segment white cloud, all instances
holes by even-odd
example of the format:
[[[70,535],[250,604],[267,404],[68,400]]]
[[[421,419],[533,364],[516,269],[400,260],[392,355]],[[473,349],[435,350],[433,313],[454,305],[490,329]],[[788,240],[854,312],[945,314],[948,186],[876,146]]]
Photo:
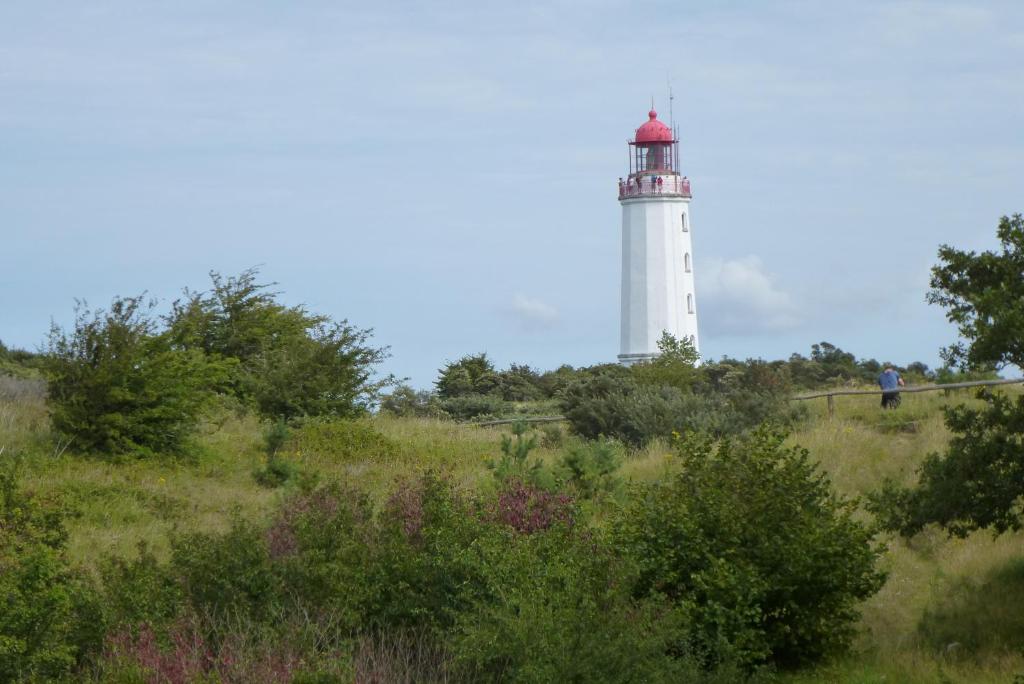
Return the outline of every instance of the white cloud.
[[[559,313],[556,308],[538,299],[530,298],[521,294],[516,294],[513,298],[510,309],[512,313],[526,329],[534,330],[539,329],[547,329],[552,327],[559,321]]]
[[[713,259],[702,264],[697,275],[697,283],[702,327],[712,334],[748,334],[764,332],[777,332],[794,329],[800,325],[802,321],[799,308],[789,293],[780,289],[757,256],[751,255],[731,260]]]

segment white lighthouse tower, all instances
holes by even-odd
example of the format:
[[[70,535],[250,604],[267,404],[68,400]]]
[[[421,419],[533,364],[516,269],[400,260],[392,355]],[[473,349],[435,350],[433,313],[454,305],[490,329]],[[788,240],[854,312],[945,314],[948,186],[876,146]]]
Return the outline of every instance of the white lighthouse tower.
[[[636,130],[634,140],[629,142],[630,170],[628,177],[619,181],[619,199],[622,209],[621,352],[618,356],[620,363],[628,365],[654,358],[659,354],[657,343],[666,331],[678,339],[688,338],[697,348],[698,340],[689,204],[691,196],[689,179],[679,174],[677,137],[671,129],[657,118],[657,114],[652,108],[648,120]]]

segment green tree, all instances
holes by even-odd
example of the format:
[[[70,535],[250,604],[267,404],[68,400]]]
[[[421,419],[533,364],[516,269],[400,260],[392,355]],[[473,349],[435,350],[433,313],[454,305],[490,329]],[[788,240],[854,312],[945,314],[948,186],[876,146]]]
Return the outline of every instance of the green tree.
[[[979,252],[958,250],[948,245],[941,246],[938,253],[942,263],[932,268],[931,289],[927,297],[928,302],[945,307],[947,319],[956,326],[963,340],[946,348],[942,354],[948,363],[971,369],[1002,368],[1010,364],[1020,367],[1024,366],[1024,247],[1024,217],[1017,213],[1011,217],[1002,217],[997,228],[1000,250]]]
[[[984,389],[979,395],[986,405],[978,409],[962,406],[946,408],[946,424],[954,434],[944,454],[931,454],[920,467],[918,487],[908,490],[889,481],[874,498],[874,508],[882,516],[886,526],[911,535],[930,522],[938,523],[951,533],[963,536],[975,529],[990,527],[999,532],[1022,527],[1020,499],[1024,491],[1024,396],[1012,400]],[[964,252],[945,245],[938,250],[941,263],[933,268],[928,301],[945,307],[947,318],[956,325],[963,339],[944,350],[944,359],[968,371],[1024,365],[1024,217],[1002,217],[997,228],[1000,251]]]
[[[231,391],[241,399],[252,404],[263,417],[291,419],[300,416],[351,416],[363,413],[378,400],[380,389],[395,384],[392,376],[374,379],[375,368],[388,357],[387,349],[370,346],[372,331],[352,327],[347,321],[333,322],[326,316],[311,314],[302,306],[285,306],[278,301],[278,293],[270,289],[275,285],[258,283],[258,269],[248,269],[236,277],[225,277],[211,271],[212,289],[208,292],[186,292],[183,298],[174,303],[171,314],[166,318],[169,336],[176,347],[187,350],[198,350],[211,357],[237,360],[237,371],[232,378]]]
[[[439,370],[439,375],[435,383],[439,397],[446,399],[459,397],[471,394],[488,394],[499,386],[499,381],[492,362],[488,359],[486,353],[467,355],[457,361],[446,363],[445,367]]]
[[[75,448],[85,451],[146,456],[156,453],[176,453],[185,448],[198,421],[201,410],[229,378],[234,361],[210,358],[199,350],[181,348],[173,344],[170,335],[160,332],[152,313],[154,304],[139,297],[115,298],[108,310],[91,311],[81,304],[77,306],[74,327],[68,333],[55,324],[51,327],[46,352],[45,365],[48,376],[48,399],[54,429],[73,440]]]
[[[641,384],[659,386],[673,386],[685,392],[691,389],[698,376],[696,365],[700,359],[699,354],[691,341],[687,338],[677,339],[665,330],[658,342],[659,356],[645,363],[638,364],[633,367],[634,375]]]

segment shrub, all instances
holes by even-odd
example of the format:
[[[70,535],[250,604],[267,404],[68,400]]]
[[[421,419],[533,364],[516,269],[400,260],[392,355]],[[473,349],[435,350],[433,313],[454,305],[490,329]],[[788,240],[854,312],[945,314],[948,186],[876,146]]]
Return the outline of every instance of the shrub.
[[[551,449],[557,449],[561,447],[565,440],[565,434],[562,428],[558,425],[549,423],[541,426],[540,430],[541,434],[541,444],[544,448]]]
[[[166,319],[169,337],[177,348],[202,352],[210,357],[236,360],[237,364],[230,386],[232,393],[255,406],[263,418],[289,418],[301,416],[356,416],[364,413],[376,402],[380,389],[394,383],[392,376],[372,381],[375,367],[388,357],[387,350],[370,346],[371,331],[355,328],[345,321],[333,322],[326,316],[310,314],[302,306],[288,307],[277,301],[278,293],[268,290],[274,285],[257,283],[258,269],[249,269],[234,277],[225,278],[211,271],[212,289],[207,293],[186,291],[183,298],[174,303],[172,312]]]
[[[1024,490],[1024,461],[1021,457],[1021,443],[1024,438],[1024,397],[1011,398],[982,389],[978,394],[986,405],[977,409],[964,405],[944,408],[946,425],[953,435],[944,454],[930,453],[919,467],[919,482],[914,489],[906,489],[887,479],[880,491],[872,495],[872,509],[882,518],[884,527],[908,536],[915,534],[930,523],[938,523],[951,534],[964,537],[976,529],[990,528],[999,533],[1020,529],[1024,523],[1019,506],[1020,495]]]
[[[71,439],[78,450],[144,456],[158,453],[176,453],[185,448],[197,423],[200,412],[214,395],[214,390],[228,378],[233,363],[209,359],[200,351],[176,348],[166,334],[158,334],[150,313],[153,305],[136,298],[116,298],[108,311],[92,311],[77,307],[74,328],[69,334],[55,325],[50,332],[45,363],[49,378],[49,401],[54,429]]]
[[[608,439],[601,439],[571,447],[561,459],[557,470],[567,484],[584,499],[589,499],[602,494],[610,494],[619,491],[623,483],[616,474],[622,464],[621,445]]]
[[[585,375],[567,387],[561,394],[560,403],[563,413],[575,432],[589,439],[600,436],[613,437],[633,447],[638,447],[657,437],[669,437],[673,432],[696,431],[721,436],[742,434],[769,420],[784,424],[793,422],[806,412],[806,407],[793,405],[788,400],[790,386],[784,376],[763,361],[741,362],[726,360],[717,364],[707,364],[686,377],[693,387],[690,393],[675,386],[654,384],[658,367],[650,364],[638,372],[646,385],[629,375],[607,372]]]
[[[520,421],[512,425],[511,435],[503,434],[501,440],[501,455],[497,460],[488,463],[499,483],[505,482],[511,479],[536,481],[542,466],[541,460],[537,459],[533,463],[529,463],[529,454],[537,447],[537,435],[529,434],[530,430],[525,422]]]
[[[73,669],[98,649],[102,639],[103,622],[97,618],[98,608],[94,590],[86,579],[71,568],[66,556],[65,512],[57,502],[44,502],[19,487],[15,463],[6,457],[0,465],[0,595],[4,604],[0,614],[0,681],[12,682],[60,679],[69,676]]]
[[[105,622],[115,629],[125,629],[144,624],[162,626],[170,623],[180,613],[183,596],[182,588],[168,567],[159,563],[155,555],[145,543],[140,543],[137,557],[131,559],[112,557],[105,559],[100,567],[102,597]]]
[[[632,583],[631,566],[620,559],[612,548],[585,532],[558,525],[531,534],[491,533],[478,542],[479,563],[487,570],[480,576],[486,587],[481,598],[459,614],[451,649],[463,675],[471,681],[569,682],[663,682],[696,681],[685,675],[692,671],[684,653],[669,654],[685,627],[685,617],[680,611],[662,610],[650,602],[635,602],[628,593]]]
[[[560,403],[563,414],[576,433],[588,439],[595,439],[601,436],[614,437],[633,447],[638,447],[657,436],[667,436],[676,430],[684,429],[694,417],[685,397],[677,388],[640,386],[632,377],[617,377],[608,373],[582,378],[565,389],[561,396]],[[696,405],[695,400],[688,403]]]
[[[236,615],[262,619],[279,607],[281,594],[279,580],[274,571],[266,537],[261,528],[236,518],[225,534],[203,533],[183,534],[172,538],[171,572],[180,584],[185,603],[197,613],[218,616]]]
[[[294,479],[299,471],[294,464],[273,453],[267,456],[265,464],[253,471],[253,477],[257,484],[264,487],[273,489],[281,486]]]
[[[881,550],[871,544],[872,531],[854,519],[854,503],[837,498],[825,476],[817,472],[805,449],[783,447],[784,435],[762,428],[744,440],[723,440],[717,447],[708,439],[692,437],[678,441],[680,468],[666,481],[640,487],[616,523],[618,543],[639,565],[638,596],[663,595],[681,607],[690,606],[694,629],[690,646],[714,660],[723,653],[747,663],[770,661],[787,667],[813,662],[846,649],[853,635],[857,604],[880,588],[884,576],[874,567]]]
[[[473,394],[487,394],[497,386],[497,380],[494,367],[485,352],[475,355],[467,355],[457,361],[446,363],[445,367],[439,370],[439,375],[435,384],[438,396],[445,400]]]
[[[701,357],[688,338],[677,339],[666,331],[658,342],[659,355],[652,360],[631,367],[634,377],[642,384],[656,386],[668,386],[675,387],[683,391],[689,391],[697,379],[698,372],[696,366]]]
[[[508,411],[509,405],[499,397],[475,394],[469,394],[447,399],[443,399],[440,403],[440,407],[444,414],[457,421],[466,421],[503,415]]]
[[[398,386],[389,394],[382,398],[380,408],[381,412],[393,415],[397,417],[438,417],[443,413],[436,396],[431,392],[415,390],[411,387],[403,384]]]

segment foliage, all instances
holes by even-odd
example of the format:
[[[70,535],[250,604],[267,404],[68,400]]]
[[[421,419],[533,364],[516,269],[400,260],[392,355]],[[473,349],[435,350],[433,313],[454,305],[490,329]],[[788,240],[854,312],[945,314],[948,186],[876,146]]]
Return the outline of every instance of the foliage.
[[[306,335],[266,349],[248,365],[241,384],[245,394],[251,397],[260,415],[290,419],[307,416],[355,417],[366,414],[383,388],[393,384],[391,376],[375,381],[371,380],[374,370],[388,355],[386,350],[369,347],[371,331],[355,329],[343,321],[329,325],[319,324],[309,329]]]
[[[448,362],[439,372],[439,376],[435,384],[439,398],[446,399],[464,396],[471,394],[487,394],[496,387],[497,383],[494,366],[487,357],[486,352],[474,355],[467,355],[454,362]]]
[[[283,419],[272,423],[265,429],[264,434],[266,461],[264,466],[255,470],[253,474],[255,481],[262,486],[269,488],[275,488],[285,484],[296,476],[297,472],[295,465],[281,457],[279,453],[286,443],[290,433],[287,422]]]
[[[1017,213],[1011,217],[1002,216],[997,231],[1001,252],[986,251],[981,253],[961,251],[947,245],[940,247],[938,255],[942,263],[933,268],[928,302],[945,307],[947,319],[957,326],[959,334],[969,343],[956,343],[943,351],[946,362],[969,368],[1000,368],[1008,364],[1024,367],[1024,280],[1021,276],[1024,271],[1024,217]]]
[[[558,471],[568,486],[582,498],[589,499],[602,494],[612,494],[621,490],[622,480],[616,475],[623,462],[620,444],[608,439],[598,439],[583,444],[571,446],[558,463]]]
[[[944,455],[930,454],[919,467],[919,482],[915,489],[902,488],[889,480],[873,498],[873,508],[887,527],[909,536],[917,533],[928,523],[938,523],[952,534],[962,537],[979,528],[990,528],[1000,533],[1021,528],[1022,522],[1018,501],[1024,490],[1024,459],[1020,448],[1024,437],[1024,397],[1010,398],[984,390],[978,393],[985,403],[985,408],[975,409],[963,405],[945,409],[947,427],[954,433]]]
[[[636,603],[629,597],[630,565],[620,560],[608,545],[564,526],[556,526],[545,532],[531,535],[498,535],[485,538],[480,545],[480,562],[488,571],[481,576],[486,585],[485,596],[501,595],[501,601],[481,599],[459,615],[453,649],[456,659],[468,669],[474,681],[563,682],[612,682],[633,681],[656,682],[698,681],[687,677],[687,661],[671,657],[669,646],[681,626],[678,612],[663,612],[652,604]]]
[[[172,537],[172,557],[170,571],[180,585],[185,605],[198,612],[221,617],[233,615],[259,619],[268,617],[276,608],[281,590],[280,578],[275,574],[266,537],[262,528],[236,517],[228,531],[223,534],[195,532]]]
[[[666,331],[658,342],[659,356],[648,362],[638,364],[632,367],[633,374],[642,385],[666,386],[675,387],[685,392],[691,389],[697,378],[696,365],[700,359],[699,353],[688,338],[677,339]]]
[[[529,464],[529,455],[537,446],[537,435],[532,433],[527,436],[531,431],[525,422],[520,421],[513,424],[511,431],[512,435],[503,434],[501,438],[501,455],[497,461],[493,461],[487,464],[492,470],[496,479],[500,482],[506,482],[512,479],[523,480],[534,480],[543,464],[538,460]]]
[[[638,447],[657,437],[669,437],[673,432],[696,431],[719,435],[741,434],[768,420],[784,423],[795,421],[805,409],[793,406],[787,401],[789,386],[776,371],[763,362],[724,360],[720,363],[702,365],[695,374],[692,392],[684,392],[677,387],[642,385],[630,376],[612,372],[603,372],[583,377],[563,390],[560,400],[562,412],[576,433],[589,439],[605,436],[617,439],[632,447]]]
[[[440,400],[439,405],[444,414],[457,421],[478,420],[502,415],[510,411],[510,405],[499,397],[491,395],[469,394]]]
[[[151,314],[154,304],[144,302],[141,297],[115,299],[108,311],[91,311],[78,305],[73,330],[69,333],[54,325],[50,332],[45,363],[49,380],[49,400],[53,425],[58,432],[74,440],[75,447],[82,451],[145,456],[157,453],[176,453],[185,448],[202,410],[229,376],[234,363],[207,357],[201,351],[177,348],[168,334],[159,334]]]
[[[622,377],[608,372],[582,378],[565,389],[560,398],[562,413],[576,433],[588,439],[595,439],[601,436],[614,437],[633,447],[639,446],[655,436],[667,435],[680,426],[683,402],[683,395],[675,388],[662,388],[642,387],[631,377]]]
[[[499,373],[499,390],[503,399],[507,401],[519,402],[537,400],[546,396],[540,385],[540,375],[528,365],[512,364],[508,369]]]
[[[787,666],[813,662],[846,649],[853,635],[857,603],[877,591],[884,577],[874,568],[880,550],[871,544],[871,531],[853,518],[854,504],[833,495],[828,479],[809,462],[807,450],[783,447],[785,435],[762,428],[743,440],[724,440],[716,446],[708,438],[689,437],[678,441],[680,466],[669,480],[640,487],[616,523],[617,538],[627,554],[639,564],[638,596],[663,595],[690,614],[694,624],[689,646],[712,660],[725,656],[749,663],[768,661]]]
[[[67,531],[64,525],[66,514],[58,502],[43,502],[19,486],[16,461],[6,456],[0,464],[0,595],[3,599],[3,608],[0,612],[0,680],[7,682],[34,681],[65,678],[75,666],[97,650],[102,637],[103,623],[95,618],[97,607],[94,590],[86,579],[71,568],[66,556]]]
[[[166,319],[169,337],[177,348],[201,351],[211,358],[237,359],[237,371],[232,378],[231,389],[236,396],[251,402],[263,417],[292,419],[301,416],[335,416],[350,417],[364,413],[376,400],[381,389],[396,382],[389,376],[377,381],[371,380],[375,368],[389,356],[386,348],[373,348],[369,343],[372,331],[356,329],[345,321],[333,322],[326,316],[310,314],[301,306],[288,307],[277,301],[278,293],[269,290],[274,285],[257,283],[258,269],[248,269],[236,277],[226,278],[211,271],[212,289],[208,293],[185,291],[184,297],[173,304],[172,312]]]
[[[21,349],[8,347],[0,340],[0,378],[6,375],[21,378],[34,378],[38,376],[42,366],[42,355]]]
[[[295,479],[299,472],[297,467],[274,452],[267,455],[266,460],[263,466],[254,470],[253,475],[255,481],[260,485],[267,488],[277,488]]]
[[[380,408],[381,412],[390,414],[397,417],[436,417],[444,413],[439,405],[436,395],[427,391],[417,391],[405,383],[394,388],[390,393],[382,397]]]
[[[933,521],[957,536],[965,536],[974,529],[991,527],[997,534],[1023,526],[1019,501],[1024,492],[1024,450],[1020,449],[1024,432],[1024,401],[1019,396],[1016,401],[982,390],[978,396],[986,403],[983,408],[957,407],[945,410],[946,425],[954,434],[944,455],[932,454],[919,467],[919,484],[911,490],[888,481],[874,497],[874,504],[887,526],[909,536]],[[947,318],[956,325],[963,339],[942,352],[947,363],[958,363],[963,371],[985,371],[1011,364],[1021,367],[1024,362],[1024,253],[1024,218],[1018,213],[1011,218],[1002,217],[997,230],[1002,252],[964,252],[945,245],[938,250],[942,263],[933,268],[929,301],[945,307]]]

